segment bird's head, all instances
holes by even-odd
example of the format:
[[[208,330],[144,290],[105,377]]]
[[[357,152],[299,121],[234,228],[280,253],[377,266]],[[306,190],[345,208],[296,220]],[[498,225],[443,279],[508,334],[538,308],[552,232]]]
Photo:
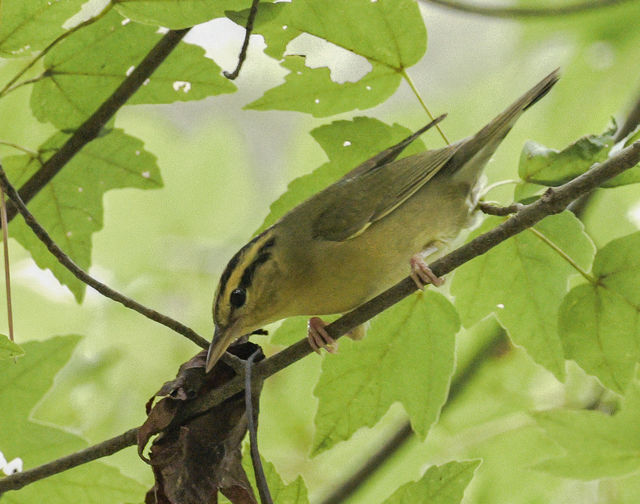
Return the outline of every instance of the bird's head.
[[[250,333],[279,318],[275,315],[278,309],[279,290],[278,283],[282,276],[274,252],[277,240],[271,228],[256,237],[235,254],[226,267],[219,282],[213,305],[213,315],[215,328],[207,359],[206,371],[209,372],[231,344],[240,337]]]

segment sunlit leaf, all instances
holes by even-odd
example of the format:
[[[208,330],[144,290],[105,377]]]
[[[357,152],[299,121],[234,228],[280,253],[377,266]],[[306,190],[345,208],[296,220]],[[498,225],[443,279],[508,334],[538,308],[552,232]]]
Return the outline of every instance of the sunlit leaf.
[[[371,0],[333,0],[329,9],[324,0],[299,0],[290,3],[286,2],[260,6],[253,32],[263,35],[267,44],[266,53],[278,59],[282,57],[288,43],[301,33],[309,33],[386,66],[400,70],[415,64],[420,60],[426,49],[426,30],[416,2],[409,0],[389,0],[372,2]],[[247,13],[230,14],[231,19],[244,26]]]
[[[6,335],[0,334],[0,360],[11,359],[20,356],[24,355],[24,351],[21,346],[10,340]]]
[[[274,503],[301,504],[307,504],[309,501],[307,488],[303,479],[299,476],[288,484],[284,482],[273,464],[261,457],[262,464],[270,493]],[[256,495],[258,495],[253,466],[249,450],[247,445],[243,452],[242,465],[254,489]]]
[[[583,284],[575,287],[566,297],[560,309],[559,328],[566,357],[574,360],[589,373],[598,377],[604,385],[621,393],[633,379],[635,367],[640,360],[640,255],[640,233],[635,233],[612,241],[597,253],[593,268],[594,284]]]
[[[70,129],[79,126],[114,91],[151,49],[161,37],[156,28],[128,21],[115,12],[111,12],[98,22],[73,34],[54,47],[44,58],[46,70],[41,79],[35,83],[31,100],[32,111],[39,120],[51,122],[60,129]],[[128,102],[128,104],[151,103],[168,103],[179,101],[199,100],[211,95],[233,92],[236,86],[221,75],[220,68],[211,60],[206,58],[203,48],[181,42],[169,56]]]
[[[123,0],[119,0],[116,4],[116,8],[122,15],[139,22],[154,25],[159,25],[173,29],[188,28],[215,18],[223,17],[226,10],[237,10],[247,8],[251,5],[251,0]]]
[[[379,315],[373,320],[364,340],[355,342],[342,340],[338,354],[327,356],[323,361],[321,378],[313,393],[320,399],[315,421],[316,427],[313,448],[314,454],[326,450],[336,443],[350,438],[355,431],[362,427],[375,425],[393,403],[399,401],[408,413],[414,430],[421,438],[425,437],[431,425],[435,421],[446,398],[454,364],[455,335],[459,327],[458,315],[448,300],[438,293],[429,291],[407,298]]]
[[[578,271],[557,251],[531,231],[524,231],[457,269],[452,282],[451,290],[464,325],[469,327],[489,314],[494,312],[515,343],[524,347],[534,360],[548,369],[559,378],[564,377],[564,360],[561,342],[557,330],[557,313],[568,287],[568,278]],[[582,224],[569,212],[546,218],[534,227],[557,246],[582,268],[588,270],[594,253],[593,244],[584,232]],[[487,231],[502,222],[502,218],[493,217],[487,219],[472,237]]]
[[[0,55],[7,57],[24,56],[34,51],[41,50],[64,32],[63,24],[76,13],[80,10],[84,0],[65,0],[61,1],[43,0],[3,0],[0,4]]]
[[[155,157],[145,150],[141,141],[126,134],[121,130],[116,129],[90,143],[65,166],[29,203],[29,209],[58,245],[82,268],[87,270],[91,262],[91,235],[103,227],[102,195],[107,191],[116,188],[133,187],[144,189],[159,188],[162,184]],[[83,296],[86,285],[78,280],[59,263],[26,225],[19,216],[10,224],[10,234],[29,250],[37,264],[42,268],[50,268],[60,282],[68,286],[79,302]],[[56,134],[40,147],[41,157],[37,159],[27,155],[14,156],[4,159],[4,167],[13,184],[19,187],[41,167],[41,163],[50,157],[67,139],[67,135]]]
[[[595,163],[605,160],[614,142],[615,127],[599,135],[589,135],[581,138],[562,150],[551,149],[532,141],[525,143],[521,153],[519,167],[519,176],[526,182],[552,186],[560,185],[587,171]]]
[[[461,502],[466,488],[473,477],[475,471],[480,464],[480,461],[468,461],[466,462],[452,462],[439,466],[431,466],[419,481],[407,483],[394,492],[392,496],[385,500],[383,504],[457,504]]]
[[[247,109],[264,110],[293,110],[309,113],[316,117],[324,117],[355,109],[367,109],[384,101],[396,90],[402,77],[394,70],[386,66],[373,62],[371,71],[356,82],[337,83],[331,80],[329,69],[325,67],[313,69],[305,66],[304,58],[299,56],[286,56],[281,65],[290,70],[284,84],[267,90],[262,97],[246,106]]]

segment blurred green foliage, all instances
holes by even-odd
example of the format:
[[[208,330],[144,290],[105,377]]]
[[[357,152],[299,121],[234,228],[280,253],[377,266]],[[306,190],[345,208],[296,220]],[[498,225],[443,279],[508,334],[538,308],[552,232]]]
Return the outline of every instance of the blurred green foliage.
[[[556,185],[610,155],[612,130],[600,136],[613,115],[620,125],[639,93],[640,3],[635,0],[577,15],[518,20],[478,17],[410,0],[340,1],[300,0],[261,6],[247,61],[235,85],[223,78],[219,67],[234,68],[242,36],[248,1],[121,1],[101,18],[98,14],[106,2],[3,0],[0,13],[0,90],[33,61],[20,80],[0,93],[0,156],[13,181],[19,185],[110,94],[160,37],[158,25],[178,28],[217,18],[194,29],[104,133],[85,148],[29,206],[73,259],[116,289],[209,335],[211,331],[211,301],[218,277],[228,258],[256,231],[369,156],[428,122],[412,84],[432,111],[450,113],[442,127],[452,141],[470,134],[539,78],[560,65],[564,76],[551,94],[525,114],[486,169],[489,182],[521,178],[530,183]],[[261,404],[261,450],[276,488],[295,496],[277,502],[303,502],[320,500],[369,457],[409,416],[418,432],[349,502],[419,502],[415,496],[430,496],[429,502],[530,502],[633,503],[640,497],[637,457],[638,270],[640,210],[636,167],[618,186],[596,191],[580,222],[566,213],[543,222],[537,229],[576,264],[529,231],[461,268],[441,293],[411,299],[373,321],[371,335],[360,343],[345,342],[338,357],[307,358],[266,381]],[[10,227],[16,337],[26,356],[1,360],[0,450],[8,457],[22,456],[28,468],[86,445],[54,424],[96,443],[143,422],[145,401],[198,349],[174,333],[80,287],[54,264],[17,218]],[[136,502],[152,483],[150,471],[130,448],[104,461],[121,471],[97,462],[3,497],[10,503],[42,502],[42,495],[83,502]],[[304,320],[285,321],[272,338],[256,337],[268,355],[303,336]],[[475,364],[475,352],[505,329],[516,346],[505,345]],[[514,183],[492,189],[487,197],[507,204],[513,199]],[[403,367],[401,345],[412,346],[412,361],[434,358],[432,365]],[[474,372],[440,409],[452,379],[455,383],[469,365]],[[356,357],[385,363],[374,368],[353,369]],[[544,186],[519,184],[516,195],[531,195]],[[433,130],[423,140],[431,148],[443,143]],[[391,336],[394,346],[384,361],[380,345]],[[410,320],[411,334],[399,334],[398,320]],[[328,431],[342,431],[327,444],[318,441]],[[93,15],[96,21],[74,31],[74,24]],[[425,318],[439,331],[417,330]],[[478,230],[490,228],[501,219],[490,218]],[[455,337],[457,322],[454,306],[464,326]],[[379,397],[356,392],[370,386]],[[61,35],[62,41],[39,53]],[[579,271],[598,280],[594,286]]]

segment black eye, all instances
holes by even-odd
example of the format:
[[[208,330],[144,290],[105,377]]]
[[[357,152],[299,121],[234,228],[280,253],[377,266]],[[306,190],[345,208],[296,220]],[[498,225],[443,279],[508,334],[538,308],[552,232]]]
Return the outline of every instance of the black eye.
[[[232,290],[230,297],[230,302],[232,306],[238,308],[244,305],[246,301],[246,290],[239,288]]]

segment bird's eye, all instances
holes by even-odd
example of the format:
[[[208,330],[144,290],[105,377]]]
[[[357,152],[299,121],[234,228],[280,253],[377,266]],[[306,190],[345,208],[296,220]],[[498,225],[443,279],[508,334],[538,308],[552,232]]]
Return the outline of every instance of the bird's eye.
[[[233,307],[238,308],[244,305],[246,301],[246,290],[239,288],[232,290],[230,297],[230,302]]]

